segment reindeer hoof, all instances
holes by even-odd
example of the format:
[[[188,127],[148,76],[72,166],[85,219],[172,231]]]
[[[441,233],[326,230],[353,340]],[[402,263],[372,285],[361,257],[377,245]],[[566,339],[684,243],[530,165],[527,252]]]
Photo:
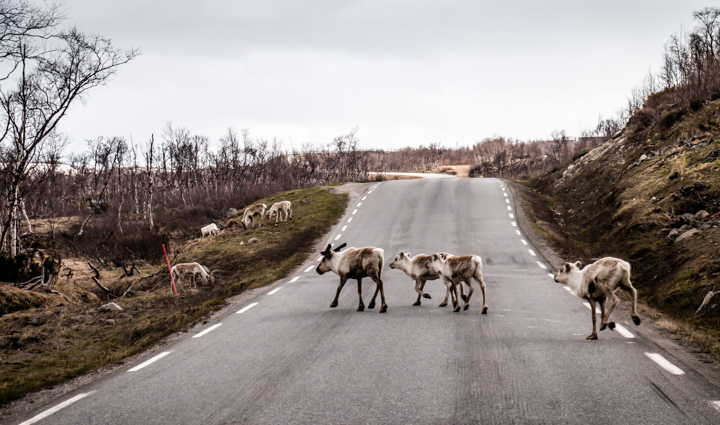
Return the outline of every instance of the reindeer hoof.
[[[455,312],[459,312],[461,311],[460,306],[456,306],[454,310],[452,311]]]
[[[466,310],[470,307],[468,306],[470,305],[466,304],[463,309],[464,310]]]
[[[489,307],[483,307],[481,315],[482,314],[487,314],[488,308]]]
[[[447,303],[443,303],[439,304],[439,307],[446,307],[447,305]]]
[[[422,296],[425,298],[430,299],[431,299],[431,296],[429,294],[425,293],[424,292]]]
[[[614,330],[616,326],[615,322],[610,322],[609,321],[608,326],[611,330]]]
[[[387,306],[385,305],[383,305],[380,310],[379,313],[386,313],[387,309]]]
[[[365,307],[363,306],[359,306],[357,309],[357,311],[364,311]]]
[[[420,306],[421,304],[421,302],[419,301],[417,301],[411,305],[416,306]]]
[[[462,300],[466,302],[467,300],[467,296],[465,295],[461,295],[461,298],[464,299]]]
[[[330,306],[330,308],[334,308],[338,306],[338,303],[333,302]]]
[[[635,325],[640,325],[641,321],[639,317],[637,316],[632,316],[632,319]]]
[[[593,333],[595,334],[592,334],[586,337],[587,340],[597,340],[598,338],[597,334]]]
[[[598,330],[603,331],[607,327],[605,323],[602,323],[600,329]]]
[[[372,302],[368,305],[368,309],[373,309],[375,307],[375,303],[373,302]]]

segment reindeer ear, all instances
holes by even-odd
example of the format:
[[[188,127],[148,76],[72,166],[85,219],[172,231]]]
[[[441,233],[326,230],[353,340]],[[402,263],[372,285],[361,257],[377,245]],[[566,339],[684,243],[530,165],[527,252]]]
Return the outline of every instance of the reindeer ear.
[[[583,268],[582,267],[582,263],[579,261],[578,261],[573,264],[579,269]]]
[[[337,252],[338,252],[347,245],[346,243],[343,243],[332,251]]]
[[[404,255],[409,258],[410,256],[411,258],[411,254],[408,252],[409,253],[405,253]]]
[[[569,271],[571,267],[570,263],[565,263],[564,267],[563,265],[563,270],[561,271],[566,272],[568,272]]]

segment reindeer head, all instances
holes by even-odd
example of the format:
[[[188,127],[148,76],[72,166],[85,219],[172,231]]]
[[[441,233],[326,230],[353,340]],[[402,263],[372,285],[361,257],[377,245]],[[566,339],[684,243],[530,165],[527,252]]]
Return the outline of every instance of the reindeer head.
[[[320,253],[324,256],[323,257],[320,263],[316,268],[316,272],[321,275],[327,272],[332,270],[331,263],[332,258],[334,254],[338,252],[348,244],[344,243],[331,251],[332,245],[328,244],[326,249]]]
[[[573,263],[566,263],[554,276],[554,280],[559,283],[567,284],[570,278],[570,274],[574,272],[579,272],[583,264],[579,261]]]
[[[403,262],[407,261],[411,261],[410,253],[405,253],[401,251],[390,264],[389,267],[393,269],[400,268],[400,266]]]
[[[439,273],[442,266],[447,258],[447,254],[443,253],[435,254],[431,255],[429,259],[425,263],[425,268],[434,272]]]

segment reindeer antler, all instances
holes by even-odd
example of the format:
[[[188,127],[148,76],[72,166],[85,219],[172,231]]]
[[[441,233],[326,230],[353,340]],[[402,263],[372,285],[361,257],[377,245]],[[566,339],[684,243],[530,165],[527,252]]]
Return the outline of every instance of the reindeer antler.
[[[325,250],[320,252],[323,256],[325,256],[329,253],[332,246],[331,244],[328,244],[326,249]]]
[[[346,243],[343,243],[332,251],[337,252],[338,252],[347,245]]]

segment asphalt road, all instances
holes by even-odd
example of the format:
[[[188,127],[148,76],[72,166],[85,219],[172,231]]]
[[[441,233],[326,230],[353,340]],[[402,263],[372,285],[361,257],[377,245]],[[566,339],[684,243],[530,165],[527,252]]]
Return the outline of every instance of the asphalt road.
[[[720,388],[713,384],[718,376],[709,376],[687,356],[677,356],[664,342],[643,336],[645,324],[635,328],[628,314],[617,311],[612,318],[628,332],[601,331],[599,341],[585,341],[591,327],[589,307],[550,278],[547,266],[514,223],[514,201],[502,182],[492,179],[397,180],[373,185],[355,201],[328,240],[357,247],[372,245],[385,249],[384,281],[389,312],[380,315],[377,308],[357,313],[357,283],[348,281],[337,308],[329,308],[339,279],[332,274],[316,275],[317,255],[293,275],[253,301],[205,325],[201,330],[149,354],[143,359],[32,412],[17,421],[37,420],[41,424],[213,424],[236,423],[267,424],[450,424],[471,423],[494,424],[720,424]],[[416,295],[409,277],[387,266],[401,249],[412,254],[445,251],[456,254],[477,254],[483,258],[489,313],[480,315],[481,295],[476,291],[471,309],[460,313],[438,306],[445,292],[440,281],[429,281],[426,288],[433,298],[413,308]],[[367,278],[363,284],[366,306],[375,285]]]

